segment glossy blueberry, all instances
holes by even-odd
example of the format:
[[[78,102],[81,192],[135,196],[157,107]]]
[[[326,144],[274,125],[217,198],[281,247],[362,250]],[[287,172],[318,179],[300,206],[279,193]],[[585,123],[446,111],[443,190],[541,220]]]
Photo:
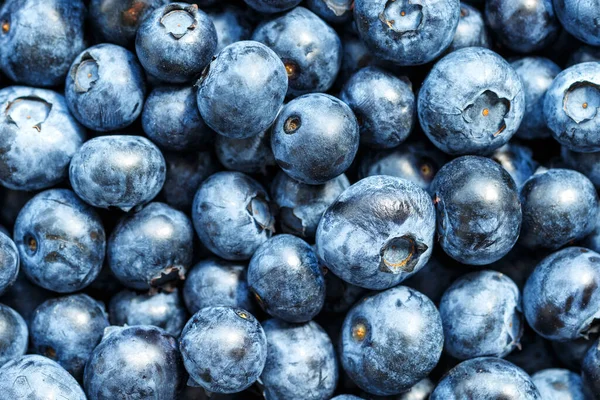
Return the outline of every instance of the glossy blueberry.
[[[248,10],[228,4],[213,10],[207,10],[207,14],[213,23],[216,31],[218,41],[215,54],[227,46],[238,41],[247,40],[251,37],[253,27],[249,19]]]
[[[541,57],[524,57],[512,61],[511,65],[519,76],[523,84],[523,88],[525,93],[525,113],[521,123],[515,135],[524,139],[531,139],[549,137],[552,133],[547,126],[544,117],[544,96],[554,79],[561,71],[560,67],[548,59]]]
[[[192,218],[197,234],[204,245],[214,253],[223,258],[231,260],[248,260],[259,246],[270,238],[274,231],[274,218],[268,194],[260,184],[248,176],[238,172],[219,172],[210,177],[202,183],[195,196],[192,211]]]
[[[4,233],[0,233],[0,296],[6,292],[16,281],[19,271],[20,260],[18,250],[8,232]]]
[[[492,159],[498,163],[508,172],[518,188],[520,188],[528,178],[534,174],[539,165],[533,158],[532,150],[525,146],[515,143],[508,143],[495,151],[491,156]]]
[[[573,65],[585,62],[595,62],[600,61],[600,50],[598,47],[583,45],[573,52],[570,56],[567,63],[567,67],[573,66]]]
[[[19,254],[23,271],[32,282],[46,289],[61,293],[69,293],[77,291],[89,285],[99,274],[105,255],[106,241],[104,229],[101,221],[94,209],[79,199],[72,191],[65,189],[52,189],[41,193],[32,198],[22,209],[16,221],[13,235]]]
[[[596,341],[590,348],[586,354],[582,366],[582,377],[584,385],[587,388],[590,399],[599,399],[600,389],[600,341]]]
[[[109,326],[108,319],[103,306],[89,296],[82,294],[77,294],[49,300],[40,305],[35,311],[30,326],[30,333],[33,352],[43,355],[57,362],[77,379],[82,380],[85,365],[97,344],[101,341],[105,328]]]
[[[85,143],[72,159],[69,171],[70,182],[77,195],[88,203],[96,207],[103,208],[116,207],[126,212],[149,202],[159,193],[165,180],[165,161],[159,149],[148,140],[142,137],[123,135],[114,135],[110,136],[99,136]]]
[[[215,142],[215,151],[218,159],[225,168],[232,170],[250,174],[267,174],[269,168],[275,166],[276,164],[271,147],[270,130],[268,129],[250,138],[232,138],[221,135],[217,135]]]
[[[447,373],[441,380],[432,394],[429,400],[456,400],[469,398],[478,399],[529,400],[543,400],[531,378],[521,369],[509,362],[499,358],[491,357],[482,357],[465,361],[459,364]]]
[[[154,294],[138,294],[130,290],[124,290],[112,297],[109,307],[110,322],[114,325],[127,325],[131,326],[136,325],[149,325],[158,327],[163,329],[166,333],[175,337],[179,336],[188,318],[186,310],[184,305],[180,298],[179,292],[176,288],[172,293],[162,292]]]
[[[460,0],[434,0],[426,2],[414,2],[410,0],[359,0],[355,2],[354,16],[360,36],[370,50],[378,57],[402,65],[415,65],[424,64],[433,60],[441,54],[451,43],[458,24],[460,12]]]
[[[244,0],[246,4],[255,10],[264,13],[275,13],[285,11],[293,8],[299,4],[302,0]]]
[[[597,193],[591,181],[582,174],[573,170],[563,169],[549,169],[549,170],[535,174],[526,181],[522,187],[520,192],[523,214],[523,221],[520,238],[520,242],[529,248],[542,247],[553,249],[557,249],[575,240],[581,239],[593,231],[599,208],[599,202]]]
[[[508,172],[498,164],[487,158],[472,156],[463,156],[450,162],[440,169],[430,187],[437,213],[437,231],[440,244],[446,253],[461,263],[473,265],[486,265],[498,260],[508,253],[516,242],[520,231],[522,214],[517,187]]]
[[[268,345],[268,353],[265,366],[260,378],[264,386],[265,399],[274,400],[298,399],[313,400],[327,399],[331,397],[336,387],[338,376],[338,367],[334,347],[328,335],[318,324],[312,321],[302,324],[291,324],[275,319],[270,319],[263,323]]]
[[[318,16],[329,23],[338,24],[344,23],[352,19],[353,14],[354,2],[351,0],[307,0],[307,7]]]
[[[560,400],[564,399],[575,400],[585,400],[584,390],[582,380],[580,376],[566,369],[547,369],[535,373],[531,378],[544,400]]]
[[[596,0],[554,0],[554,5],[556,14],[564,29],[581,41],[590,45],[596,46],[600,46],[600,27],[598,20],[600,3]]]
[[[2,328],[0,335],[0,367],[11,360],[19,358],[26,353],[28,345],[28,327],[23,317],[11,308],[3,304],[0,304],[0,325]]]
[[[15,86],[0,89],[0,108],[4,110],[3,117],[0,121],[0,181],[3,186],[17,190],[39,190],[56,185],[67,177],[68,165],[76,151],[80,148],[86,136],[84,129],[70,114],[64,97],[55,92],[49,90]]]
[[[82,0],[7,0],[0,10],[0,68],[4,74],[14,81],[23,84],[34,86],[56,86],[62,84],[73,59],[84,49],[84,21],[86,14],[86,8]]]
[[[259,377],[264,367],[267,355],[267,343],[264,330],[259,322],[248,312],[240,308],[226,307],[206,307],[197,312],[187,323],[180,338],[180,347],[184,362],[191,379],[210,392],[221,393],[234,393],[244,390],[252,385]]]
[[[452,52],[435,64],[421,87],[418,98],[418,113],[421,126],[431,141],[444,152],[454,155],[471,154],[487,154],[505,144],[517,130],[525,112],[525,99],[521,80],[510,64],[491,50],[478,47],[469,47]]]
[[[4,304],[12,308],[20,314],[27,323],[31,320],[33,313],[38,306],[48,299],[53,297],[56,294],[34,284],[27,278],[22,269],[21,269],[16,280],[5,292],[0,298],[0,303]]]
[[[340,357],[344,369],[358,386],[367,392],[378,395],[391,395],[403,392],[427,376],[436,365],[441,355],[444,340],[442,322],[439,312],[434,305],[426,296],[408,287],[399,286],[365,298],[347,313],[342,330],[340,349]],[[401,321],[410,321],[409,325]]]
[[[600,187],[600,152],[586,153],[575,152],[563,146],[561,152],[562,159],[567,167],[578,171],[584,174],[596,187]]]
[[[572,341],[562,342],[552,342],[552,346],[557,357],[566,367],[574,371],[578,371],[582,368],[583,361],[587,352],[594,344],[599,335],[596,333],[590,333],[589,339],[581,338]]]
[[[364,179],[346,189],[327,210],[320,221],[316,234],[317,254],[329,270],[344,280],[352,284],[370,289],[385,289],[396,285],[423,267],[427,262],[431,254],[435,229],[435,211],[430,198],[425,191],[407,180],[388,176],[372,176]]]
[[[274,121],[280,109],[287,91],[287,81],[286,70],[282,62],[274,52],[263,44],[253,41],[240,41],[225,47],[207,67],[200,78],[197,98],[199,111],[205,122],[218,133],[232,138],[244,138],[254,136],[266,130]]]
[[[476,8],[461,2],[460,7],[460,18],[452,42],[448,48],[448,52],[454,51],[466,47],[483,47],[487,48],[491,47],[491,41],[481,12]]]
[[[325,92],[332,86],[340,68],[342,51],[341,42],[336,32],[311,11],[303,7],[297,7],[281,16],[260,25],[253,34],[253,39],[263,43],[273,50],[283,61],[288,78],[288,95],[295,96],[313,92]]]
[[[144,325],[128,327],[110,327],[106,329],[103,339],[95,349],[85,368],[84,385],[89,400],[100,400],[118,398],[176,400],[178,393],[184,386],[186,376],[182,359],[175,339],[160,328]]]

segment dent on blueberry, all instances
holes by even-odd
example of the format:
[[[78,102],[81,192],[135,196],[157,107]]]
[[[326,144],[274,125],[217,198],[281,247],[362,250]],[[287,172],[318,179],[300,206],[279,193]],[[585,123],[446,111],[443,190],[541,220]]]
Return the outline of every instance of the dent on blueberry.
[[[20,128],[33,128],[39,132],[41,131],[42,123],[46,121],[52,109],[52,104],[38,97],[32,96],[28,96],[18,98],[8,104],[5,110],[5,114],[9,123],[15,124]]]
[[[358,320],[353,323],[351,329],[351,334],[353,339],[360,342],[364,341],[367,336],[368,332],[368,328],[366,322],[362,320]]]
[[[198,22],[196,16],[199,7],[195,4],[192,4],[187,6],[183,6],[180,4],[174,3],[166,6],[160,21],[161,25],[166,29],[173,38],[178,39],[186,35],[189,31],[193,31],[197,26]]]
[[[271,212],[270,206],[266,199],[258,195],[252,198],[249,202],[246,207],[247,212],[251,215],[254,221],[261,230],[266,230],[270,236],[274,231],[274,219]]]
[[[140,21],[140,19],[144,14],[145,10],[149,7],[145,2],[139,1],[134,1],[132,5],[127,9],[122,12],[121,16],[121,20],[124,25],[133,27],[137,26]]]
[[[299,67],[297,63],[295,61],[287,59],[282,59],[283,62],[285,67],[286,73],[287,75],[289,80],[293,80],[296,79],[299,75]]]
[[[462,117],[470,125],[472,130],[479,132],[483,135],[491,134],[495,137],[501,134],[506,128],[506,124],[505,119],[509,112],[511,105],[511,101],[505,98],[499,96],[494,92],[490,90],[485,90],[470,103],[466,105],[462,111]]]
[[[418,4],[412,4],[410,0],[388,0],[383,11],[379,14],[379,18],[382,23],[396,33],[402,35],[418,31],[422,22],[423,16],[422,9],[422,5]]]
[[[335,16],[341,16],[347,11],[353,9],[354,5],[354,0],[323,0],[329,10],[333,12]]]
[[[575,83],[567,89],[563,98],[563,109],[567,116],[568,116],[577,124],[594,119],[600,106],[600,86],[590,82],[585,81]]]
[[[287,134],[292,134],[296,132],[300,127],[301,125],[301,121],[300,117],[296,115],[292,115],[285,120],[284,125],[284,132]]]
[[[24,242],[27,247],[27,251],[32,255],[36,253],[38,248],[38,243],[34,236],[30,234],[27,234],[24,238]]]
[[[407,235],[399,237],[392,238],[380,249],[380,270],[387,273],[398,274],[402,272],[412,272],[417,264],[421,255],[427,250],[428,246],[415,240],[413,237]]]
[[[75,85],[75,91],[79,93],[84,93],[91,89],[92,87],[99,78],[99,66],[95,58],[88,52],[87,52],[82,55],[80,63],[73,68],[71,77]]]
[[[1,23],[1,27],[2,31],[3,34],[7,34],[10,30],[11,26],[9,21],[5,19],[3,19]]]

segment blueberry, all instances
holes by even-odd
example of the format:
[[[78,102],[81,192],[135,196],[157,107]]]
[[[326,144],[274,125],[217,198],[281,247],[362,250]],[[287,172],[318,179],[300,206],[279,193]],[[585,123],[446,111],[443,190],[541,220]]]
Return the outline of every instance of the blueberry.
[[[585,62],[595,62],[600,61],[600,50],[598,47],[583,45],[576,50],[570,55],[567,63],[567,67],[573,66],[573,65]]]
[[[317,254],[329,270],[347,282],[370,289],[385,289],[396,285],[423,267],[431,256],[435,226],[435,210],[427,193],[416,185],[403,179],[386,176],[375,176],[366,178],[346,189],[327,210],[320,221],[316,234]]]
[[[311,11],[303,7],[297,7],[281,16],[277,17],[260,25],[254,32],[252,39],[263,43],[273,50],[283,61],[288,78],[288,96],[296,96],[313,92],[326,92],[333,84],[341,64],[341,42],[336,32]]]
[[[347,22],[351,20],[353,15],[354,1],[350,0],[307,0],[307,7],[321,18],[330,23],[339,24]]]
[[[248,138],[232,138],[221,135],[217,135],[215,142],[215,151],[218,159],[225,168],[232,170],[250,174],[267,174],[269,168],[276,165],[270,143],[270,129]]]
[[[238,172],[220,172],[211,176],[201,184],[195,196],[192,212],[192,219],[197,233],[201,241],[210,251],[223,258],[230,260],[248,260],[259,246],[271,237],[274,231],[274,219],[268,194],[260,184],[248,176]]]
[[[200,78],[197,96],[198,106],[201,115],[207,124],[218,133],[232,138],[244,138],[254,136],[266,130],[274,121],[283,102],[287,88],[287,79],[284,65],[274,52],[263,44],[253,41],[240,41],[225,47],[207,67]]]
[[[0,23],[1,27],[0,40],[0,68],[4,74],[14,81],[23,84],[34,86],[56,86],[62,84],[72,61],[84,48],[84,20],[86,16],[86,8],[82,0],[7,0],[0,10]]]
[[[248,312],[240,308],[224,307],[206,307],[199,311],[187,322],[180,339],[180,347],[186,368],[192,379],[208,391],[218,393],[234,393],[244,390],[252,385],[259,377],[263,369],[267,355],[267,343],[264,331],[259,322]]]
[[[557,16],[565,30],[582,42],[586,43],[593,46],[600,46],[600,30],[598,9],[599,5],[598,0],[554,0],[555,11]]]
[[[337,78],[338,82],[341,82],[340,86],[345,83],[350,77],[352,75],[360,69],[370,65],[374,64],[374,58],[363,41],[352,33],[347,33],[342,36],[342,60],[339,73]]]
[[[27,278],[22,269],[21,269],[16,280],[5,292],[0,298],[0,302],[12,308],[20,314],[27,323],[31,320],[33,313],[38,306],[48,299],[53,297],[55,294],[34,284]]]
[[[599,399],[598,395],[600,394],[600,341],[596,341],[590,348],[586,354],[582,366],[582,377],[584,386],[587,388],[590,399]]]
[[[461,2],[460,7],[460,18],[452,42],[448,48],[448,52],[454,51],[466,47],[480,47],[491,48],[491,41],[481,12],[476,8]]]
[[[418,113],[421,126],[431,141],[444,152],[454,155],[473,154],[487,154],[505,144],[517,130],[525,112],[525,99],[521,80],[510,64],[491,50],[477,47],[469,47],[452,52],[435,64],[421,87],[418,98]]]
[[[0,233],[0,296],[6,292],[16,281],[19,271],[20,260],[18,250],[15,244],[8,233]]]
[[[41,304],[34,312],[30,327],[32,349],[35,353],[43,355],[57,362],[77,379],[82,380],[84,368],[94,349],[102,338],[105,329],[109,324],[108,319],[103,306],[89,296],[82,294],[77,294],[49,300]]]
[[[134,398],[141,399],[152,398],[164,400],[176,400],[178,393],[184,386],[185,372],[182,359],[175,339],[160,328],[140,325],[129,327],[110,327],[106,329],[103,339],[95,349],[85,368],[84,385],[89,400],[99,400],[117,398]]]
[[[452,266],[443,261],[441,261],[435,257],[431,257],[425,266],[419,271],[407,279],[403,284],[422,293],[435,303],[439,303],[444,293],[457,278],[463,275],[463,271]]]
[[[430,187],[437,213],[437,231],[440,244],[446,253],[461,263],[473,265],[486,265],[498,260],[508,253],[517,241],[521,225],[522,212],[516,185],[507,171],[498,164],[487,158],[472,156],[463,156],[450,162],[440,169]]]
[[[429,400],[456,400],[469,398],[478,399],[529,400],[542,400],[541,396],[530,377],[522,370],[511,363],[502,359],[493,357],[482,357],[465,361],[459,364],[447,373],[441,380],[432,394]]]
[[[549,251],[538,251],[534,252],[518,243],[512,249],[509,253],[496,262],[488,265],[487,268],[497,271],[507,276],[514,281],[521,290],[524,286],[527,279],[533,270],[542,259],[550,253]]]
[[[573,151],[563,146],[561,151],[562,159],[567,167],[578,171],[584,174],[596,187],[600,187],[600,152],[588,153],[582,153]]]
[[[331,397],[336,387],[338,379],[338,367],[334,348],[328,335],[318,324],[312,321],[302,324],[291,324],[275,319],[270,319],[263,323],[268,345],[268,353],[265,366],[260,378],[264,387],[265,398],[272,400],[298,399],[313,400],[327,399]]]
[[[264,13],[275,13],[285,11],[293,8],[299,4],[302,0],[244,0],[246,4],[255,10]]]
[[[596,333],[590,333],[589,339],[581,338],[572,341],[562,342],[552,342],[552,346],[556,355],[563,364],[570,369],[578,372],[582,368],[583,361],[587,352],[594,344],[599,335]]]
[[[86,137],[85,130],[70,114],[64,97],[55,92],[49,90],[15,86],[0,89],[0,106],[5,116],[0,123],[0,181],[3,186],[17,190],[38,190],[51,187],[63,181],[67,176],[69,162],[75,153],[81,146]]]
[[[218,52],[227,46],[238,41],[247,40],[251,37],[253,27],[248,14],[248,10],[232,5],[227,4],[213,10],[207,10],[207,14],[214,24],[218,40],[216,52]]]
[[[427,400],[433,391],[435,386],[431,380],[427,378],[420,381],[413,386],[406,392],[399,395],[394,398],[397,400]]]
[[[340,395],[332,398],[331,400],[362,400],[362,398],[357,396],[346,394],[342,395]]]
[[[505,359],[525,371],[526,373],[531,374],[544,369],[558,367],[558,362],[553,352],[551,342],[541,337],[526,324],[524,324],[524,328],[523,335],[520,342],[520,347],[506,356]]]
[[[324,313],[345,313],[361,298],[369,291],[358,286],[347,283],[332,273],[328,273],[327,267],[322,267],[326,286],[326,296],[323,308]]]
[[[69,293],[77,291],[89,285],[99,274],[104,259],[106,243],[104,228],[99,217],[93,208],[81,201],[72,191],[64,189],[53,189],[41,193],[32,198],[22,209],[15,224],[14,233],[15,244],[18,248],[23,271],[32,282],[46,289],[61,293]]]
[[[11,308],[3,304],[0,304],[0,326],[2,326],[2,331],[0,334],[0,368],[9,361],[14,359],[18,359],[26,353],[28,345],[28,328],[26,323],[21,315]]]
[[[563,399],[578,400],[585,400],[584,390],[582,380],[580,376],[566,369],[547,369],[535,373],[531,378],[539,391],[543,399],[548,400],[559,400]]]
[[[515,143],[508,143],[495,151],[491,156],[492,159],[498,163],[508,172],[518,188],[522,187],[525,181],[535,173],[539,165],[533,158],[533,156],[531,148]]]
[[[282,110],[274,124],[271,139],[271,147],[277,163],[289,176],[301,182],[309,184],[322,184],[338,176],[347,170],[354,159],[359,146],[359,127],[355,117],[350,107],[341,101],[329,95],[317,93],[302,96],[288,103]]]
[[[342,330],[340,349],[340,357],[344,369],[358,386],[367,392],[378,395],[388,395],[397,394],[407,390],[429,374],[440,358],[444,340],[442,322],[439,312],[434,305],[427,297],[413,289],[402,286],[393,288],[365,298],[347,313]],[[402,321],[411,321],[408,324]]]
[[[115,207],[127,212],[151,201],[160,191],[165,180],[165,161],[159,149],[148,140],[142,137],[123,135],[113,135],[111,136],[99,136],[85,143],[74,156],[70,165],[69,174],[71,185],[78,196],[88,203],[96,207],[103,208]]]

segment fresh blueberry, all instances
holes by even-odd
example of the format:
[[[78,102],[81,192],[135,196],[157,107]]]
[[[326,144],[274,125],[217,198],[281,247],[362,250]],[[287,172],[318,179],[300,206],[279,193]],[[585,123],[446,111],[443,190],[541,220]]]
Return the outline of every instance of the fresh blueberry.
[[[345,23],[352,19],[354,5],[354,1],[350,0],[307,0],[307,7],[321,18],[329,23],[338,24]]]
[[[600,48],[592,46],[583,45],[573,52],[570,56],[567,63],[567,67],[573,66],[573,65],[586,62],[595,62],[600,61]]]
[[[0,303],[4,304],[12,308],[20,314],[25,321],[29,322],[31,319],[36,308],[45,301],[55,295],[54,293],[34,284],[27,278],[22,269],[12,287],[11,285],[0,298]]]
[[[448,48],[448,52],[454,51],[466,47],[483,47],[487,48],[491,47],[491,41],[481,12],[476,8],[461,2],[460,7],[460,18],[452,42]]]
[[[491,159],[498,163],[508,172],[518,188],[522,187],[525,181],[534,174],[538,167],[538,163],[534,160],[531,148],[515,143],[508,143],[498,149],[491,155]]]
[[[70,182],[77,195],[90,204],[96,207],[103,208],[115,207],[125,211],[141,206],[151,201],[160,191],[165,180],[165,160],[159,149],[148,140],[142,137],[123,135],[113,135],[111,136],[99,136],[85,143],[72,159],[69,171]]]
[[[575,152],[563,146],[561,151],[562,159],[567,167],[578,171],[584,174],[597,188],[600,187],[600,152],[586,153]]]
[[[17,190],[38,190],[51,187],[59,183],[67,177],[69,161],[81,146],[86,136],[84,128],[71,117],[64,97],[55,92],[49,90],[15,86],[0,89],[0,108],[5,112],[0,124],[0,181],[3,186]]]
[[[11,308],[3,304],[0,304],[0,325],[2,328],[0,335],[0,368],[9,361],[21,357],[26,353],[28,345],[28,327],[23,317]]]
[[[0,296],[6,292],[15,282],[18,276],[20,262],[18,250],[15,244],[8,233],[0,233]]]
[[[525,112],[525,99],[521,80],[510,64],[491,50],[477,47],[469,47],[452,52],[436,63],[422,85],[418,98],[418,113],[421,126],[431,141],[444,152],[454,155],[471,154],[487,154],[504,145],[517,130]]]
[[[360,69],[368,66],[374,63],[373,57],[369,50],[363,41],[352,33],[347,33],[342,36],[342,60],[340,70],[337,79],[341,86],[356,72]]]
[[[599,399],[600,389],[600,341],[596,341],[590,348],[586,354],[582,366],[582,371],[583,385],[587,388],[590,399]]]
[[[554,5],[556,14],[564,29],[579,40],[593,46],[600,46],[600,29],[598,9],[600,5],[598,0],[554,0]]]
[[[439,303],[444,293],[457,278],[464,274],[462,270],[446,263],[435,257],[431,257],[425,266],[419,271],[402,283],[404,285],[414,289],[422,293],[435,303]]]
[[[69,293],[77,291],[89,285],[99,274],[105,255],[106,241],[104,229],[101,221],[94,209],[79,199],[72,191],[64,189],[52,189],[41,193],[32,198],[22,209],[15,224],[14,233],[15,244],[18,248],[23,271],[32,282],[46,289],[61,293]]]
[[[344,281],[332,273],[328,273],[327,267],[322,267],[324,275],[326,287],[326,294],[325,303],[322,310],[326,313],[345,313],[361,298],[368,292],[366,289],[351,284]]]
[[[221,135],[217,135],[215,142],[215,151],[218,159],[225,168],[232,170],[250,174],[267,174],[269,168],[275,166],[276,164],[271,147],[271,139],[270,130],[268,129],[250,138],[232,138]]]
[[[207,10],[207,14],[212,21],[216,31],[218,41],[215,53],[218,52],[227,46],[238,41],[247,40],[251,37],[253,27],[250,20],[248,10],[232,5],[227,4],[222,7],[212,10]]]
[[[262,13],[276,13],[288,10],[293,8],[297,6],[302,0],[244,0],[247,5],[256,10]]]
[[[589,339],[581,338],[572,341],[560,342],[552,342],[552,346],[557,357],[565,366],[572,370],[577,371],[581,369],[587,351],[593,346],[599,335],[598,333],[590,333]]]
[[[566,369],[547,369],[535,373],[531,378],[544,400],[561,400],[565,399],[574,400],[585,400],[584,389],[581,377],[573,372]]]
[[[282,62],[274,52],[263,44],[253,41],[240,41],[225,47],[206,68],[200,79],[197,95],[198,107],[201,115],[207,124],[218,133],[232,138],[244,138],[254,136],[266,130],[274,121],[280,109],[287,91],[287,81],[286,70]]]

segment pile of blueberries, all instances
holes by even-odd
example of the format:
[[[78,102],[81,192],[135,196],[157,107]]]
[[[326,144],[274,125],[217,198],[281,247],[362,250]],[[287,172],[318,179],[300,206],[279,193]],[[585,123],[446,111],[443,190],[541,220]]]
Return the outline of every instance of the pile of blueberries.
[[[0,400],[600,400],[600,117],[600,0],[340,0],[0,0]]]

